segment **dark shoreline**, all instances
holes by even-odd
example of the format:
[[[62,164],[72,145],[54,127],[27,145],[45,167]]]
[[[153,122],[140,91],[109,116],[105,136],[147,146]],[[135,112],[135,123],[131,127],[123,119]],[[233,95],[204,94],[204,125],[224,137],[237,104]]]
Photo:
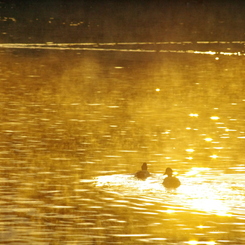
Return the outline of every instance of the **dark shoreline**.
[[[0,34],[0,41],[4,43],[40,43],[52,42],[56,43],[65,42],[93,42],[97,43],[110,42],[130,42],[149,41],[154,42],[173,41],[200,41],[204,40],[213,41],[217,40],[222,41],[245,40],[245,35],[244,31],[245,21],[244,13],[245,9],[245,2],[236,0],[232,1],[202,1],[198,0],[180,1],[123,1],[119,3],[118,1],[87,1],[83,0],[79,1],[64,1],[60,0],[54,1],[9,1],[3,0],[0,4],[1,15],[0,22],[1,33]]]

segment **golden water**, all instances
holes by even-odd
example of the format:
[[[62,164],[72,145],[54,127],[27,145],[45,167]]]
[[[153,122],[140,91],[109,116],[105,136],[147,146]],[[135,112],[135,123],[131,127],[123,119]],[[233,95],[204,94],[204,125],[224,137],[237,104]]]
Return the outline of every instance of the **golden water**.
[[[31,49],[3,49],[0,54],[0,110],[1,114],[0,127],[1,131],[0,152],[0,205],[0,243],[6,244],[245,244],[245,213],[244,146],[245,133],[244,124],[245,115],[244,76],[244,56],[224,56],[188,54],[113,52],[91,52],[72,50],[67,51]],[[182,184],[177,190],[165,190],[162,184],[165,167],[172,167]],[[136,180],[132,174],[140,169],[142,162],[147,162],[152,176],[145,181]]]

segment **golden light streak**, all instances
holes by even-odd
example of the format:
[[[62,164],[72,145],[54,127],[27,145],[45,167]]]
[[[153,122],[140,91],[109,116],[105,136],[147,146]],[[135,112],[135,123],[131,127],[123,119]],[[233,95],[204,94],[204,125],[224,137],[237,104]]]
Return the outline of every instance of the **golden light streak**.
[[[184,242],[190,245],[204,244],[207,245],[214,245],[217,244],[213,241],[208,241],[204,243],[203,241],[197,242],[199,241],[193,240],[191,240],[187,242]]]
[[[194,51],[195,54],[204,54],[215,55],[216,53],[217,52],[209,51]]]
[[[202,229],[205,227],[203,225],[199,225],[198,227],[197,225],[197,228]]]
[[[80,50],[101,51],[105,51],[128,52],[143,52],[147,53],[152,52],[157,52],[155,46],[156,44],[179,45],[183,45],[187,43],[192,43],[190,42],[133,42],[127,42],[123,43],[52,43],[52,45],[47,45],[47,43],[24,43],[0,44],[0,48],[13,48],[17,49],[21,48],[28,49],[41,49],[76,50]],[[245,54],[240,52],[224,52],[206,51],[190,50],[182,49],[184,50],[178,49],[180,50],[172,49],[164,49],[162,50],[158,50],[158,52],[167,53],[188,53],[192,54],[211,55],[215,55],[215,59],[218,60],[219,58],[217,55],[226,55],[230,56],[233,55],[240,56],[244,56]],[[85,22],[75,22],[77,23],[72,22],[68,23],[64,22],[61,24],[65,25],[67,24],[70,26],[75,26],[83,25]],[[152,49],[148,49],[140,48],[139,45],[144,45],[146,44],[153,45]],[[10,18],[4,17],[6,19],[3,21],[11,20],[15,22],[16,21],[14,18]],[[125,48],[119,48],[118,45],[124,45]],[[49,19],[48,23],[52,23],[53,18]],[[213,42],[203,41],[209,43],[219,43],[217,42]],[[113,46],[113,48],[106,48],[109,46]],[[132,48],[131,48],[132,45],[138,45]],[[4,31],[3,34],[7,34]],[[128,44],[130,47],[127,47]],[[35,19],[38,20],[38,18]]]
[[[194,245],[198,244],[198,241],[192,240],[190,241],[189,241],[186,243],[190,245]]]
[[[191,153],[192,153],[196,150],[192,149],[186,149],[186,152]]]
[[[221,119],[217,116],[211,116],[210,119],[212,120],[216,120]]]
[[[160,88],[156,88],[155,90],[156,92],[160,92]]]
[[[192,245],[202,244],[209,245],[213,245],[217,244],[213,241],[208,241],[206,242],[205,240],[205,244],[203,241],[198,242],[200,241],[193,240],[189,240],[191,241],[186,242],[187,244]]]
[[[192,117],[197,117],[200,116],[196,113],[190,113],[189,116]]]
[[[204,139],[205,141],[210,142],[214,139],[208,137]]]
[[[214,155],[209,156],[213,159],[219,158],[218,157],[218,156],[214,154]]]
[[[215,213],[219,216],[223,216],[230,217],[233,215],[227,212],[228,211],[224,211],[220,210],[222,211],[217,211],[217,213]]]
[[[226,128],[225,131],[228,132],[236,132],[238,130],[232,129],[230,129]]]

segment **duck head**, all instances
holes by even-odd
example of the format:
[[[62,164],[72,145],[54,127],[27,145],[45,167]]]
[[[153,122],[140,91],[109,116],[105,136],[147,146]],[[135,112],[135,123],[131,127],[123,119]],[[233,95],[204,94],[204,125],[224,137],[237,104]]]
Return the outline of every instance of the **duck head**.
[[[147,163],[143,163],[141,167],[142,170],[147,170]]]
[[[172,169],[168,167],[169,168],[166,168],[164,175],[169,175],[167,176],[172,177],[173,171]]]

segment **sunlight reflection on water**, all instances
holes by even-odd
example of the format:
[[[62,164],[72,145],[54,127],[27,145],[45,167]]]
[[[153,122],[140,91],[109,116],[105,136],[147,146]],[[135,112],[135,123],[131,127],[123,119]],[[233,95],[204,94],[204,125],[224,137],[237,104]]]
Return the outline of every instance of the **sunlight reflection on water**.
[[[243,144],[244,136],[244,128],[243,57],[236,56],[228,57],[222,56],[218,61],[208,55],[153,53],[149,54],[141,53],[94,52],[52,51],[30,50],[24,45],[25,50],[1,52],[1,116],[1,174],[0,178],[1,188],[0,236],[1,242],[10,243],[32,241],[36,244],[59,244],[61,240],[68,244],[195,244],[206,244],[214,240],[219,244],[237,244],[232,241],[244,241],[244,158]],[[172,166],[182,184],[177,190],[167,190],[162,186],[163,175],[166,165]],[[135,179],[132,173],[144,161],[149,162],[149,170],[154,174],[145,181]]]
[[[193,168],[187,172],[180,178],[182,185],[176,190],[166,190],[162,185],[163,175],[158,174],[154,174],[144,181],[136,179],[133,175],[125,175],[121,174],[103,176],[99,176],[94,179],[95,187],[102,187],[107,191],[112,191],[118,195],[122,194],[130,197],[139,195],[139,193],[144,194],[145,197],[155,202],[161,202],[168,203],[174,206],[181,204],[185,208],[189,208],[193,210],[216,214],[222,216],[230,216],[234,215],[238,212],[241,214],[245,214],[245,209],[243,206],[245,199],[245,182],[243,175],[223,174],[219,171],[212,170],[209,168]],[[171,195],[172,192],[175,195]]]
[[[219,56],[218,58],[217,55],[231,56],[244,56],[244,50],[232,52],[227,52],[224,45],[224,51],[222,51],[198,50],[192,49],[193,43],[189,42],[190,47],[188,49],[186,46],[187,42],[149,42],[117,43],[57,43],[50,42],[46,43],[4,43],[0,44],[0,48],[28,49],[39,49],[60,50],[95,51],[105,51],[128,52],[143,52],[150,53],[154,52],[169,53],[177,53],[181,54],[186,53],[200,55],[205,55],[216,56],[214,60],[219,60]],[[212,42],[196,42],[202,48],[200,49],[207,48],[204,44],[212,45]],[[226,45],[231,46],[235,44],[235,42],[226,42]],[[245,43],[241,41],[236,43],[236,45],[242,45]],[[114,68],[120,69],[124,67],[117,66]],[[225,43],[219,42],[220,45]]]

